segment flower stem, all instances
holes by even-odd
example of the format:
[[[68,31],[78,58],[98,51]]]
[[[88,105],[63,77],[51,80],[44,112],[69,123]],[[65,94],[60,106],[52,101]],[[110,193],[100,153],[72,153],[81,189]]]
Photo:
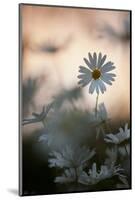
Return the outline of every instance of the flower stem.
[[[97,112],[98,104],[99,94],[97,94],[96,100],[95,111],[95,115],[97,119]]]
[[[42,120],[42,123],[45,129],[46,126],[46,124],[45,120]]]
[[[128,156],[129,156],[129,155],[126,144],[123,146],[125,146],[125,150]]]

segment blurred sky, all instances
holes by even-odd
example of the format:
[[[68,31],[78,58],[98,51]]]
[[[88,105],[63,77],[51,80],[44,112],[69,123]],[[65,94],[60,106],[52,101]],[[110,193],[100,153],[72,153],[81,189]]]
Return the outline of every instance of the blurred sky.
[[[116,68],[115,72],[117,76],[115,81],[112,86],[107,86],[107,92],[104,94],[99,96],[99,102],[104,102],[111,117],[128,118],[129,114],[130,98],[130,35],[130,29],[129,12],[119,11],[99,10],[67,8],[49,7],[34,6],[22,5],[21,8],[22,32],[23,55],[22,56],[22,73],[24,86],[30,78],[33,80],[38,79],[39,86],[33,98],[34,106],[30,108],[29,115],[33,110],[39,112],[44,104],[46,104],[51,101],[53,96],[59,93],[63,89],[70,89],[77,86],[78,78],[77,80],[79,65],[85,65],[83,58],[88,56],[88,52],[102,52],[102,54],[107,54],[107,60],[110,60],[115,63]],[[88,87],[83,88],[84,100],[77,106],[91,108],[95,107],[95,102],[96,94],[92,95],[88,93]]]

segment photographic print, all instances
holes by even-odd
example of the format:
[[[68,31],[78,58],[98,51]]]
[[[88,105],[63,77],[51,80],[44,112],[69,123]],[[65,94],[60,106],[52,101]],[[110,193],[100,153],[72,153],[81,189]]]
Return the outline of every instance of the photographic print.
[[[70,7],[29,4],[19,4],[19,39],[20,43],[19,47],[20,71],[20,122],[19,145],[19,194],[24,196],[31,195],[52,194],[101,191],[131,189],[131,80],[131,10],[125,10],[104,9],[96,8]]]

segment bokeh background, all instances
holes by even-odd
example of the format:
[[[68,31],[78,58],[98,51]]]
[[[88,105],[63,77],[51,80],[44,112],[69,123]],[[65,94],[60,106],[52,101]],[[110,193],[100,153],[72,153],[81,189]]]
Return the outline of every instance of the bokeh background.
[[[31,116],[33,112],[41,113],[43,105],[46,105],[51,102],[56,98],[59,99],[62,109],[66,111],[72,109],[71,100],[74,107],[75,108],[83,112],[83,116],[87,119],[87,112],[91,111],[95,105],[95,101],[96,95],[90,95],[88,92],[88,87],[81,89],[77,85],[78,68],[80,64],[85,66],[83,58],[88,56],[88,52],[102,52],[102,54],[107,54],[107,59],[115,63],[116,68],[115,72],[117,76],[115,81],[112,86],[108,86],[105,94],[99,96],[99,103],[104,102],[106,106],[109,116],[115,123],[130,122],[130,12],[126,11],[107,10],[72,8],[21,5],[20,13],[21,19],[22,63],[21,67],[22,75],[22,118],[27,118]],[[24,194],[46,193],[57,192],[57,189],[53,183],[53,175],[47,165],[47,157],[45,161],[39,153],[39,145],[37,145],[37,137],[41,134],[41,123],[37,123],[22,127],[23,141],[23,188]],[[69,119],[69,123],[67,123],[67,117],[61,126],[68,127],[68,132],[72,132],[74,126],[69,127],[70,122],[76,120],[74,124],[81,123],[82,115],[75,115],[75,118]],[[85,130],[88,125],[86,120],[84,120]],[[54,129],[59,126],[54,123]],[[65,118],[60,116],[59,121]],[[84,115],[85,110],[86,112],[86,117]]]

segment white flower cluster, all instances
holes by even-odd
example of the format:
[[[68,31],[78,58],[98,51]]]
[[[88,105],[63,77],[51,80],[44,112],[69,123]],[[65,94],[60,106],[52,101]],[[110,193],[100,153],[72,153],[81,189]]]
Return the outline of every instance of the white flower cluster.
[[[69,183],[80,184],[91,189],[91,185],[96,188],[96,184],[100,184],[106,180],[115,182],[115,188],[129,188],[130,184],[128,183],[128,179],[130,179],[128,175],[128,171],[123,164],[125,160],[129,161],[130,151],[130,130],[128,127],[128,123],[125,124],[124,128],[120,127],[117,133],[112,133],[110,124],[111,120],[108,115],[107,110],[104,103],[98,104],[98,97],[101,91],[102,95],[106,90],[106,85],[112,85],[112,83],[115,79],[116,75],[109,72],[115,69],[114,63],[110,61],[105,63],[107,56],[100,53],[99,54],[93,53],[94,54],[88,53],[88,58],[83,58],[88,68],[81,66],[79,68],[79,72],[82,73],[78,75],[79,80],[79,84],[83,87],[89,84],[89,93],[93,94],[95,90],[97,94],[95,110],[89,113],[89,126],[90,132],[86,133],[82,131],[78,132],[74,137],[69,134],[65,134],[59,128],[60,126],[58,124],[58,130],[49,129],[52,130],[46,134],[40,136],[39,141],[44,141],[50,147],[51,153],[49,153],[49,157],[48,162],[50,168],[57,168],[59,169],[54,180],[54,182],[58,184]],[[57,122],[63,120],[63,115],[59,121],[57,116],[57,119],[53,124]],[[89,137],[94,131],[94,137]],[[117,177],[118,182],[117,180],[113,177]],[[77,126],[75,129],[79,130]],[[58,116],[58,113],[55,114]],[[67,129],[65,132],[67,133]],[[101,146],[99,151],[99,147]]]
[[[91,159],[95,154],[95,150],[89,150],[87,147],[83,146],[81,147],[77,144],[73,144],[75,145],[68,145],[59,152],[53,151],[54,152],[50,153],[50,156],[53,157],[48,160],[50,168],[51,167],[57,167],[64,168],[62,167],[71,168],[77,168],[81,167],[83,168],[87,161]]]
[[[107,157],[103,165],[101,165],[99,171],[97,168],[97,164],[94,162],[88,172],[85,171],[85,167],[88,167],[88,164],[91,163],[91,159],[95,156],[96,156],[96,149],[91,151],[88,147],[79,145],[74,142],[65,146],[59,152],[57,151],[53,151],[49,154],[50,156],[49,161],[48,159],[49,165],[49,167],[55,167],[63,169],[64,173],[59,176],[55,177],[55,182],[60,184],[65,183],[73,183],[77,182],[84,185],[95,185],[105,180],[113,178],[115,176],[119,177],[119,180],[123,183],[121,184],[117,184],[117,186],[123,185],[125,184],[129,186],[125,175],[123,175],[124,170],[119,166],[121,165],[116,165],[118,155],[118,151],[121,155],[125,155],[123,152],[123,147],[125,150],[125,146],[115,146],[122,144],[126,141],[130,139],[130,129],[128,129],[128,124],[125,124],[125,125],[124,129],[120,128],[119,127],[119,132],[116,134],[106,134],[104,130],[104,125],[110,121],[110,120],[107,113],[104,103],[103,103],[99,105],[98,112],[98,117],[95,117],[95,115],[91,115],[91,119],[90,121],[92,125],[96,127],[96,131],[99,133],[103,133],[104,142],[113,144],[114,145],[111,149],[109,148],[106,149],[106,155]]]
[[[120,173],[124,170],[122,169],[118,166],[114,166],[110,168],[106,165],[101,165],[101,167],[99,171],[97,169],[96,163],[93,163],[92,168],[93,169],[89,169],[88,174],[84,171],[83,172],[79,178],[79,182],[86,185],[94,185],[101,181],[106,180],[104,179],[108,179],[116,175],[121,177],[122,175],[122,177],[124,176]]]

